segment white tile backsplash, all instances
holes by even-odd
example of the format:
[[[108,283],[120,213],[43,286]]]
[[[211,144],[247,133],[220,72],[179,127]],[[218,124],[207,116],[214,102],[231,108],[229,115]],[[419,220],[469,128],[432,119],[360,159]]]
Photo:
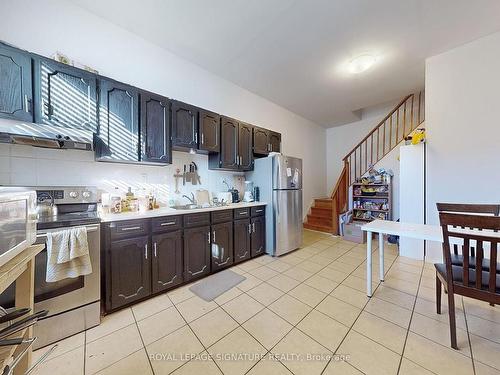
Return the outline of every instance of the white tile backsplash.
[[[140,165],[103,162],[95,162],[93,152],[70,150],[61,150],[45,149],[18,145],[0,144],[0,184],[5,185],[38,186],[52,186],[87,185],[96,186],[103,190],[111,191],[118,187],[125,192],[129,186],[135,189],[144,188],[148,191],[153,190],[160,192],[162,202],[167,203],[169,199],[173,199],[180,203],[188,203],[181,195],[189,195],[199,189],[206,189],[212,194],[228,189],[222,182],[224,178],[231,186],[235,185],[242,192],[241,187],[237,185],[235,176],[243,176],[243,173],[232,172],[212,171],[208,169],[208,156],[181,152],[173,152],[173,164],[165,166]],[[175,180],[173,176],[178,168],[183,174],[183,165],[189,170],[189,165],[193,160],[197,165],[202,185],[193,185],[189,182],[182,186],[182,179],[179,179],[179,194],[175,194]]]

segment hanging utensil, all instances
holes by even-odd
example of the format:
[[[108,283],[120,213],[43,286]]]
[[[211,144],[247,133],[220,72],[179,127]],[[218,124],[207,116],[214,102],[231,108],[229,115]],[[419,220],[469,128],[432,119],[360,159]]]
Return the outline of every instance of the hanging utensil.
[[[30,342],[25,345],[25,346],[20,352],[14,359],[10,365],[6,365],[3,371],[2,375],[12,375],[15,368],[18,364],[20,361],[28,351],[33,344],[34,342],[37,338],[35,336]]]
[[[32,310],[29,308],[18,308],[20,309],[15,309],[9,312],[8,312],[4,315],[0,316],[0,324],[6,323],[7,322],[18,318],[30,312]]]

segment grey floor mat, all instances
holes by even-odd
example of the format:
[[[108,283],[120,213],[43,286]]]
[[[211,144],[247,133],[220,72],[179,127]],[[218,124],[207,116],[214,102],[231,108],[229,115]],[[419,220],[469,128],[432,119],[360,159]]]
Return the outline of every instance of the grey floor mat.
[[[225,270],[216,274],[204,279],[190,287],[189,289],[195,294],[206,301],[211,301],[224,293],[240,283],[246,279],[245,277],[234,272],[230,270]]]

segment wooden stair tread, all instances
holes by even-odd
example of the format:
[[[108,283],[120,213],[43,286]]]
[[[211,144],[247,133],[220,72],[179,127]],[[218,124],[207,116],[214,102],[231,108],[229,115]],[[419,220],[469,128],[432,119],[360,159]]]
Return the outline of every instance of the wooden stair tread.
[[[328,226],[316,225],[305,222],[303,225],[304,228],[318,231],[330,233],[334,233],[335,232],[331,226]]]

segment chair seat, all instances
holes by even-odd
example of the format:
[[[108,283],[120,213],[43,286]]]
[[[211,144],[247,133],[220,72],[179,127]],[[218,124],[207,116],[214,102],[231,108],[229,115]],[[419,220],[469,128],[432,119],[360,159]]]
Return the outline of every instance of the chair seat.
[[[453,282],[463,284],[463,267],[461,266],[452,265]],[[489,290],[489,278],[490,274],[489,271],[482,271],[481,289],[485,290]],[[441,263],[436,263],[435,267],[437,271],[441,276],[447,280],[446,265]],[[469,282],[467,286],[475,287],[476,276],[476,272],[475,268],[469,268]],[[500,276],[497,272],[496,277],[496,293],[500,293]]]
[[[452,265],[461,266],[463,265],[463,255],[460,254],[456,255],[455,254],[451,254]],[[483,259],[482,266],[483,270],[489,271],[490,267],[490,259]],[[474,256],[469,256],[469,267],[475,269],[476,265],[475,264],[476,260]],[[496,273],[500,273],[500,263],[497,262],[496,267]]]

